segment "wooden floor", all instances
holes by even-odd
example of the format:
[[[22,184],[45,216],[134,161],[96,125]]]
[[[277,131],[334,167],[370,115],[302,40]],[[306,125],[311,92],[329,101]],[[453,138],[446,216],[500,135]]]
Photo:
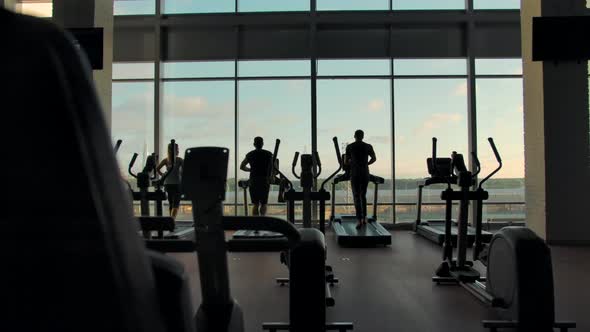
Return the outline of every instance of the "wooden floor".
[[[354,322],[354,331],[372,332],[383,331],[421,331],[428,332],[487,331],[481,327],[481,320],[496,318],[492,312],[459,286],[436,286],[430,280],[435,268],[440,262],[440,247],[408,231],[393,232],[392,246],[383,248],[348,249],[337,247],[332,233],[327,233],[329,261],[341,282],[332,289],[337,306],[328,309],[328,321]],[[261,331],[261,323],[271,321],[287,321],[288,289],[277,285],[273,278],[287,276],[285,267],[280,264],[277,253],[231,253],[229,258],[232,292],[233,297],[240,303],[244,312],[247,331]],[[590,286],[584,282],[590,280],[590,248],[574,248],[552,247],[556,289],[557,319],[577,321],[578,327],[575,331],[590,331]],[[194,254],[175,254],[191,274],[191,283],[195,308],[200,304],[200,294],[197,263]]]

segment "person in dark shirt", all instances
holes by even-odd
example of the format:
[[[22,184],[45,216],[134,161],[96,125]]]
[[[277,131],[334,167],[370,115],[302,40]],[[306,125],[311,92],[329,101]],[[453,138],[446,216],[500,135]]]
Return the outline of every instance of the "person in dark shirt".
[[[369,181],[369,165],[373,164],[376,160],[376,156],[374,151],[372,145],[363,142],[364,134],[363,130],[356,130],[354,136],[355,142],[347,145],[344,162],[345,166],[350,168],[350,177],[357,220],[358,218],[358,223],[356,227],[358,229],[367,223],[366,193]]]
[[[272,171],[272,153],[262,148],[264,144],[262,137],[254,137],[254,144],[255,150],[250,151],[245,157],[240,166],[240,169],[250,173],[249,180],[249,189],[251,200],[253,205],[252,210],[252,215],[266,215],[268,198],[270,187],[270,179]]]

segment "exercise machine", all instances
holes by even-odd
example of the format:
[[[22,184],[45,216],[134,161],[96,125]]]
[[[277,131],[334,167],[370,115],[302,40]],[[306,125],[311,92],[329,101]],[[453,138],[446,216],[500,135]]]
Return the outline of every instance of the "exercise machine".
[[[418,185],[417,204],[417,217],[414,226],[414,232],[435,243],[442,246],[445,239],[445,220],[422,220],[423,191],[424,187],[437,184],[457,185],[458,176],[453,173],[453,158],[427,158],[427,166],[430,177],[424,179],[424,181]],[[472,227],[467,227],[467,246],[472,246],[475,240],[475,229]],[[457,222],[453,221],[451,229],[451,241],[454,247],[457,245]],[[483,242],[488,243],[492,237],[492,233],[483,230],[481,235]],[[452,210],[452,206],[447,206],[448,212]]]
[[[483,326],[495,331],[500,328],[515,328],[521,331],[553,331],[554,326],[564,332],[577,325],[573,322],[555,322],[553,278],[550,250],[543,240],[527,227],[505,227],[493,235],[490,243],[486,245],[482,239],[482,223],[483,201],[490,197],[482,185],[502,168],[502,160],[492,138],[487,138],[498,162],[498,167],[483,179],[475,190],[470,190],[480,169],[480,164],[476,154],[471,153],[476,168],[475,172],[468,171],[461,154],[453,152],[451,163],[460,190],[454,191],[450,185],[442,192],[441,197],[446,202],[445,239],[443,247],[443,260],[432,280],[438,284],[445,283],[455,283],[461,285],[480,300],[496,309],[504,320],[484,321]],[[475,201],[475,238],[473,248],[473,261],[467,260],[467,227],[470,201]],[[458,218],[457,254],[454,258],[451,230],[452,224],[450,209],[453,201],[460,201],[460,206]],[[477,260],[487,267],[485,278],[474,266]],[[432,160],[436,160],[436,138],[433,138],[433,153]]]
[[[245,228],[277,232],[283,234],[289,241],[290,280],[289,307],[289,322],[281,323],[264,323],[263,328],[272,332],[280,330],[289,330],[294,332],[323,331],[332,330],[343,331],[352,330],[352,323],[326,323],[325,292],[327,288],[324,281],[325,261],[325,244],[323,234],[315,229],[305,229],[297,230],[293,224],[277,218],[257,216],[253,217],[224,217],[222,203],[225,198],[229,152],[226,148],[202,147],[187,149],[185,156],[185,170],[183,174],[182,184],[187,198],[192,201],[196,241],[192,242],[198,257],[202,299],[196,318],[197,330],[201,332],[244,332],[243,314],[239,305],[231,296],[224,231],[229,229],[238,230]]]
[[[228,242],[228,251],[254,252],[275,251],[285,250],[287,247],[287,240],[282,234],[273,232],[245,229],[234,232],[233,237]],[[281,173],[278,178],[274,176],[278,169],[278,161],[277,157],[281,140],[276,139],[272,159],[273,171],[271,176],[272,180],[271,184],[277,184],[281,186],[281,190],[285,187],[289,187],[291,183],[284,178]],[[245,216],[248,216],[248,194],[249,180],[239,180],[238,185],[243,191],[243,196]],[[279,198],[281,198],[281,191],[279,191]]]
[[[137,180],[138,191],[131,190],[133,199],[140,202],[140,215],[138,218],[143,235],[147,239],[152,238],[152,232],[156,232],[156,238],[179,238],[190,237],[194,232],[192,222],[176,222],[173,217],[163,216],[163,203],[167,196],[163,189],[164,182],[169,172],[164,173],[158,180],[156,169],[158,156],[154,153],[149,155],[141,172],[133,173],[133,167],[139,155],[135,152],[128,166],[128,173]],[[149,204],[150,201],[155,201],[155,216],[151,216]],[[169,144],[176,144],[173,138]],[[171,169],[173,169],[175,161],[173,159]],[[153,186],[155,191],[148,191]]]
[[[374,184],[373,211],[373,216],[368,219],[368,224],[360,229],[355,228],[358,221],[355,215],[342,215],[336,214],[336,188],[337,184],[345,181],[350,181],[350,175],[349,170],[345,169],[345,173],[335,177],[332,183],[331,210],[330,222],[339,245],[349,247],[360,247],[384,245],[386,246],[391,244],[391,234],[377,221],[378,185],[384,183],[384,178],[372,175],[369,176],[369,181]],[[344,168],[343,158],[337,149],[337,159],[341,169]]]

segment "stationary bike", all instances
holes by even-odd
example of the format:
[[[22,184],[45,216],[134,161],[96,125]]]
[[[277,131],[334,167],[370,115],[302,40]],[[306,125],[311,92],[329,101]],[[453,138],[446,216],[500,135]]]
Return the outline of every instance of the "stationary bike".
[[[476,190],[470,190],[481,168],[476,153],[471,153],[476,167],[476,172],[469,171],[465,165],[462,155],[455,152],[451,155],[452,170],[457,179],[458,191],[452,190],[450,180],[447,189],[443,191],[441,197],[446,203],[445,238],[443,249],[443,260],[432,280],[437,283],[458,283],[480,300],[496,309],[504,320],[484,321],[483,326],[497,332],[497,328],[515,328],[519,331],[548,332],[555,327],[565,331],[576,326],[573,322],[555,322],[553,277],[550,250],[543,240],[530,229],[523,227],[506,227],[495,233],[489,245],[482,242],[482,223],[483,201],[488,199],[489,195],[483,188],[484,183],[502,168],[502,160],[492,138],[487,138],[498,163],[498,167],[482,180]],[[473,262],[467,259],[468,240],[467,235],[469,204],[471,200],[476,203],[475,222],[476,233],[473,254]],[[452,225],[451,213],[453,201],[460,201],[458,221],[457,256],[453,258],[453,250],[451,229]],[[478,259],[487,267],[485,278],[473,266]],[[436,138],[433,138],[432,160],[436,160]]]

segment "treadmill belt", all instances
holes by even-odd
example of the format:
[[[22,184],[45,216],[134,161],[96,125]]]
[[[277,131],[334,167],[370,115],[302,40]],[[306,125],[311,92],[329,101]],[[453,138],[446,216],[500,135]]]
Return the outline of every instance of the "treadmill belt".
[[[337,237],[338,244],[342,246],[357,247],[384,245],[391,245],[391,235],[382,225],[377,222],[370,222],[358,229],[356,229],[357,221],[354,216],[343,216],[339,219],[337,218],[333,225],[334,231]]]
[[[444,221],[431,221],[427,222],[422,222],[417,228],[417,233],[430,240],[440,245],[444,245],[445,231],[445,226]],[[467,243],[470,248],[475,240],[475,229],[472,227],[467,227]],[[458,230],[457,226],[452,226],[451,231],[451,242],[455,248],[457,244],[457,238]],[[493,234],[486,231],[482,231],[482,241],[485,243],[489,243],[491,240]]]

